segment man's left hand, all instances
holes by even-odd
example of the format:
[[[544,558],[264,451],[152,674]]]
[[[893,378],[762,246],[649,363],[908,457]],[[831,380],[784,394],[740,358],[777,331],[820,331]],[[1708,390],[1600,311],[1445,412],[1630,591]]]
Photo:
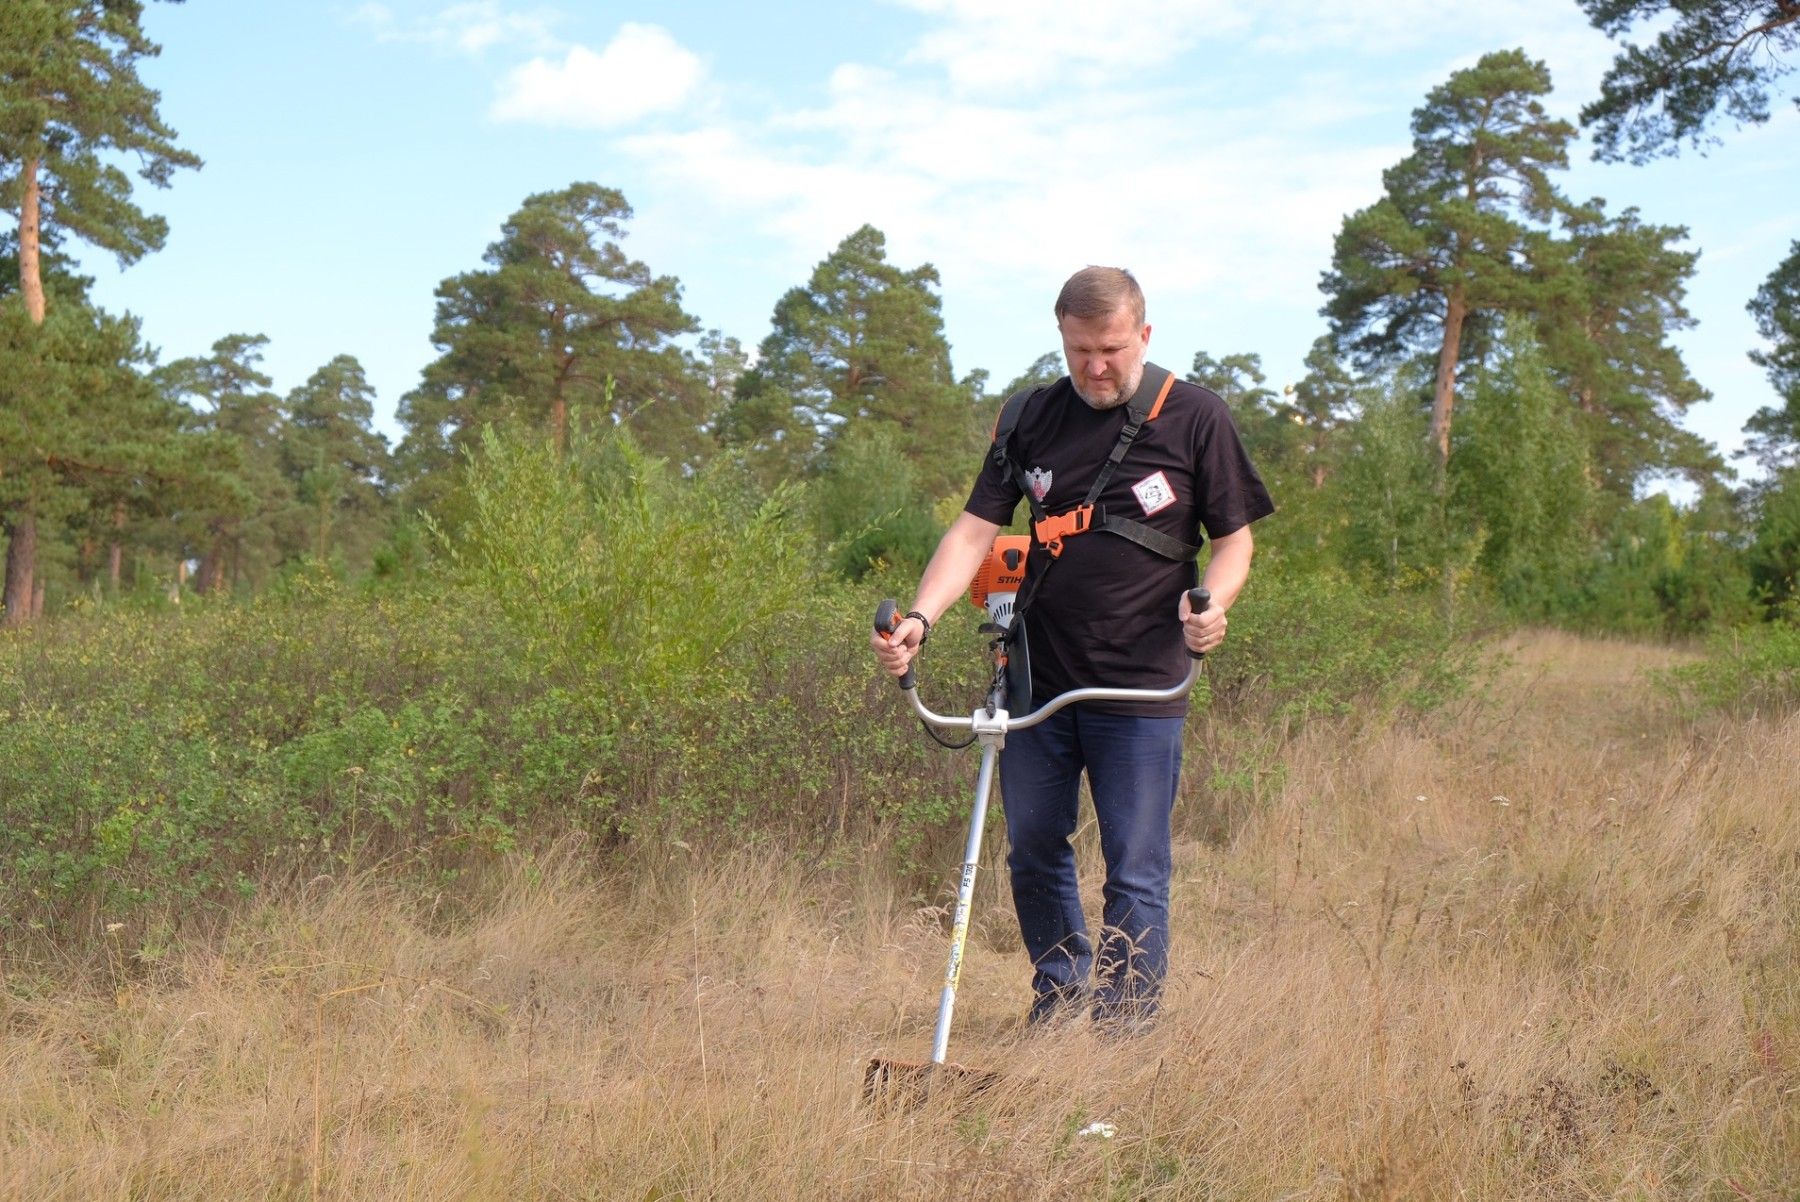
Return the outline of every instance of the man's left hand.
[[[1180,616],[1183,623],[1184,642],[1189,650],[1197,653],[1204,654],[1216,651],[1224,640],[1228,623],[1225,612],[1216,602],[1210,603],[1206,609],[1197,613],[1193,612],[1184,594],[1180,602]]]

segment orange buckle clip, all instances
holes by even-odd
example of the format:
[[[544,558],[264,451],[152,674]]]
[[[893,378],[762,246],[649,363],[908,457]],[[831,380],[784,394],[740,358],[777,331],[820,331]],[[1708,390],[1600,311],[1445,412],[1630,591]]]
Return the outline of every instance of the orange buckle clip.
[[[1083,505],[1062,514],[1048,517],[1033,524],[1033,529],[1038,541],[1044,545],[1053,558],[1060,557],[1064,538],[1080,534],[1088,530],[1093,511],[1092,505]]]

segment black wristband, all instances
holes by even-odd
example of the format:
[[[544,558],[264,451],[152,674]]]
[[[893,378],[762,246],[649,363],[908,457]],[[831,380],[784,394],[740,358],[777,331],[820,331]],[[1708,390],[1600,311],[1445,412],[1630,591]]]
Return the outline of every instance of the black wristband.
[[[928,639],[931,629],[931,623],[925,615],[917,610],[904,613],[903,618],[918,620],[924,629],[920,641],[922,647]]]

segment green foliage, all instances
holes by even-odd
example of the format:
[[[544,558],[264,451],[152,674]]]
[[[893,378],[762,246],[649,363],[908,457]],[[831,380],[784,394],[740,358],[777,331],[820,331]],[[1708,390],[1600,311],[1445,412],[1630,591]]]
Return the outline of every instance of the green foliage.
[[[604,686],[678,694],[752,641],[754,631],[805,614],[811,593],[811,545],[792,515],[799,496],[791,486],[760,497],[726,469],[704,472],[690,483],[643,454],[625,431],[578,435],[566,459],[543,438],[488,429],[466,472],[469,517],[447,550],[459,582],[484,597],[526,638],[534,663],[546,671],[578,674]]]
[[[619,191],[586,182],[528,197],[484,255],[488,268],[451,277],[440,283],[433,343],[443,353],[426,368],[420,386],[402,398],[398,415],[408,431],[397,457],[424,504],[435,500],[446,468],[479,441],[481,429],[491,423],[549,433],[559,446],[568,444],[571,413],[579,408],[596,420],[633,424],[642,410],[658,405],[658,431],[689,448],[698,440],[699,411],[669,431],[663,410],[704,405],[704,398],[674,338],[699,324],[680,307],[680,283],[671,276],[653,276],[646,264],[628,258],[619,244],[633,211]]]
[[[298,512],[296,525],[305,540],[294,551],[322,563],[339,557],[361,569],[368,565],[374,544],[382,537],[388,520],[387,479],[392,475],[388,440],[372,428],[374,393],[357,359],[341,354],[312,374],[286,401],[287,421],[281,432],[279,454],[284,474],[291,483]]]
[[[791,479],[809,470],[846,430],[868,422],[880,422],[898,431],[897,442],[929,495],[938,496],[963,483],[966,468],[986,431],[978,419],[979,381],[956,381],[942,327],[937,272],[929,263],[907,271],[887,262],[885,235],[867,224],[846,237],[815,269],[806,286],[790,289],[775,305],[771,332],[760,346],[758,365],[743,376],[720,430],[725,444],[764,481]]]
[[[1443,586],[1447,573],[1461,573],[1473,551],[1468,532],[1450,528],[1444,496],[1436,487],[1436,460],[1426,436],[1426,419],[1415,393],[1401,378],[1384,387],[1368,386],[1357,397],[1361,418],[1346,431],[1352,448],[1330,490],[1346,523],[1333,540],[1346,571],[1383,589],[1414,590],[1430,585]]]
[[[917,576],[931,556],[944,530],[933,513],[932,499],[919,487],[916,470],[903,453],[899,433],[885,424],[863,423],[847,428],[835,442],[807,496],[814,524],[831,551],[832,564],[841,575],[856,580],[881,563],[905,569],[909,575]]]
[[[1750,582],[1742,559],[1730,541],[1733,531],[1719,527],[1717,502],[1688,510],[1677,508],[1665,494],[1654,494],[1617,510],[1604,528],[1598,545],[1561,606],[1560,618],[1576,626],[1644,636],[1690,635],[1747,621],[1753,616]]]
[[[726,474],[684,481],[638,453],[626,438],[580,440],[567,458],[527,439],[489,435],[465,536],[444,547],[450,582],[398,575],[364,592],[317,570],[298,572],[249,602],[202,598],[175,609],[79,614],[0,641],[0,914],[52,919],[77,900],[103,906],[226,896],[245,887],[382,859],[445,870],[484,850],[581,831],[610,844],[678,837],[691,842],[772,840],[803,853],[852,831],[912,864],[965,806],[972,761],[943,753],[919,734],[867,653],[873,593],[853,593],[817,571],[795,495],[759,499]],[[974,696],[984,672],[972,609],[948,619],[923,671],[940,699]]]
[[[137,322],[95,310],[75,293],[50,309],[43,324],[34,324],[16,294],[0,300],[0,519],[13,534],[28,526],[50,547],[68,528],[95,539],[119,537],[114,524],[129,515],[155,514],[170,503],[173,482],[182,474],[181,409],[158,394],[141,372],[148,353],[139,342]],[[64,590],[71,590],[70,573],[51,555],[9,555],[8,611],[15,614],[20,603],[18,574],[44,582],[53,569]]]
[[[640,453],[627,433],[581,438],[562,456],[544,439],[490,432],[469,471],[469,520],[456,535],[438,531],[439,577],[421,573],[419,551],[393,554],[413,566],[356,589],[313,564],[252,599],[202,598],[175,608],[82,613],[0,640],[0,916],[54,923],[78,904],[106,908],[228,897],[263,884],[382,860],[400,871],[451,872],[475,855],[579,832],[619,849],[670,838],[694,844],[765,841],[809,855],[856,840],[907,866],[938,865],[953,854],[972,784],[973,753],[949,754],[924,737],[868,654],[868,622],[877,596],[911,587],[878,575],[857,591],[818,566],[802,492],[760,496],[721,464],[689,478]],[[1458,661],[1416,605],[1366,595],[1332,574],[1286,572],[1272,562],[1234,627],[1234,653],[1215,664],[1220,695],[1241,714],[1272,716],[1286,726],[1315,714],[1429,705],[1453,694]],[[976,702],[988,671],[976,610],[960,604],[940,622],[919,673],[934,706],[952,713]]]
[[[1675,691],[1695,705],[1735,713],[1786,711],[1800,705],[1800,612],[1790,607],[1779,620],[1720,631],[1708,640],[1706,658],[1699,663],[1671,670],[1664,679]]]
[[[1577,425],[1603,489],[1628,499],[1651,474],[1678,470],[1700,485],[1715,479],[1724,467],[1715,449],[1679,424],[1679,417],[1711,395],[1693,379],[1669,335],[1694,325],[1682,303],[1699,254],[1676,246],[1687,238],[1686,228],[1647,225],[1632,208],[1609,220],[1597,198],[1565,214],[1567,237],[1539,243],[1537,273],[1543,283],[1533,316],[1546,359],[1577,409]]]
[[[1394,593],[1335,571],[1299,569],[1280,557],[1259,557],[1252,587],[1231,614],[1231,633],[1225,650],[1211,660],[1209,674],[1214,702],[1230,713],[1276,723],[1288,730],[1310,718],[1355,714],[1384,717],[1400,712],[1424,712],[1454,699],[1469,687],[1477,647],[1446,624],[1429,597]]]
[[[1759,599],[1772,608],[1791,607],[1800,597],[1800,466],[1773,477],[1760,492],[1754,538],[1745,556],[1752,584]]]
[[[295,480],[284,468],[283,455],[288,420],[281,399],[270,390],[272,381],[260,368],[266,336],[237,334],[216,340],[209,356],[180,359],[156,370],[155,378],[166,394],[195,408],[191,422],[204,466],[192,474],[180,521],[183,554],[199,559],[196,587],[203,593],[262,585],[290,552],[304,543],[304,520],[296,505]]]
[[[1463,431],[1452,460],[1453,504],[1459,526],[1479,532],[1478,565],[1483,578],[1512,615],[1539,621],[1554,616],[1571,580],[1577,577],[1589,550],[1595,502],[1593,474],[1567,398],[1555,385],[1536,339],[1525,322],[1509,322],[1490,365],[1480,373],[1466,409]]]
[[[122,263],[131,263],[163,245],[167,222],[141,211],[131,200],[131,182],[115,162],[125,154],[137,158],[140,177],[156,187],[166,187],[175,169],[200,167],[199,157],[174,145],[175,132],[157,114],[158,93],[138,79],[137,63],[160,52],[141,30],[142,3],[72,3],[67,0],[10,0],[0,8],[0,207],[18,214],[28,189],[40,189],[46,198],[42,219],[50,239],[62,231],[114,253]]]
[[[1643,163],[1656,156],[1676,154],[1684,140],[1696,148],[1714,142],[1704,131],[1720,107],[1740,124],[1758,124],[1768,120],[1768,85],[1791,69],[1786,60],[1800,44],[1800,9],[1779,0],[1578,0],[1594,26],[1616,39],[1642,20],[1663,24],[1652,44],[1626,46],[1601,82],[1601,96],[1581,111],[1582,124],[1594,128],[1597,160]],[[1672,12],[1672,22],[1658,21]]]
[[[1765,470],[1774,473],[1800,466],[1800,240],[1795,241],[1787,258],[1768,277],[1748,306],[1761,335],[1773,345],[1751,352],[1751,360],[1766,369],[1771,384],[1782,398],[1782,405],[1761,407],[1747,422],[1748,450]]]

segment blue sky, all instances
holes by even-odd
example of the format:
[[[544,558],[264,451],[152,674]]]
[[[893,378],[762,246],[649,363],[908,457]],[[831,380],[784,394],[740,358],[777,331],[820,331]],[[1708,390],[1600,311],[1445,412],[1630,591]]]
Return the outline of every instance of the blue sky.
[[[1258,352],[1274,385],[1290,382],[1323,323],[1317,284],[1343,216],[1378,198],[1381,172],[1408,151],[1410,114],[1430,88],[1489,50],[1519,46],[1552,68],[1555,111],[1570,117],[1590,98],[1617,48],[1587,24],[1574,0],[1404,0],[1333,6],[1263,5],[1244,0],[1142,0],[1128,7],[1067,0],[888,0],[879,3],[637,4],[495,0],[194,1],[149,5],[145,24],[164,52],[141,72],[163,94],[162,113],[207,165],[139,198],[171,223],[166,249],[122,271],[105,255],[85,254],[102,305],[135,313],[164,359],[200,353],[230,332],[268,335],[266,367],[283,393],[338,353],[355,354],[378,389],[378,424],[394,436],[393,408],[430,358],[435,286],[472,268],[526,195],[587,179],[621,189],[635,209],[625,249],[683,284],[686,308],[751,347],[765,335],[773,302],[864,221],[885,231],[895,263],[936,265],[956,371],[986,368],[1001,383],[1057,344],[1049,307],[1062,278],[1090,261],[1133,268],[1149,293],[1153,359],[1184,371],[1196,353]],[[1743,420],[1775,395],[1745,354],[1758,340],[1744,305],[1800,231],[1800,116],[1784,98],[1768,126],[1721,132],[1723,146],[1642,167],[1594,165],[1583,143],[1561,181],[1569,194],[1638,207],[1649,222],[1687,226],[1702,258],[1688,298],[1698,326],[1677,337],[1693,372],[1714,395],[1687,424],[1729,452],[1740,445]]]

